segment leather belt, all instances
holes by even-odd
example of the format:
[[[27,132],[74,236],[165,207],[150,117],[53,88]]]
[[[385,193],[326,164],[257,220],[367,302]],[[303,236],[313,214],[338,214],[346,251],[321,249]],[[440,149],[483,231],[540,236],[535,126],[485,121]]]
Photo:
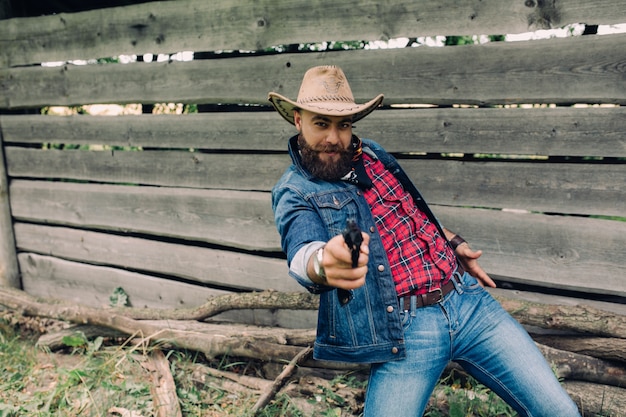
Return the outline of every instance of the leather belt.
[[[436,304],[442,301],[445,296],[455,288],[454,280],[460,280],[460,277],[465,273],[464,269],[459,263],[456,271],[452,275],[450,279],[441,287],[430,291],[426,293],[417,295],[408,295],[399,297],[399,301],[400,307],[404,309],[404,311],[410,311],[411,309],[412,300],[415,300],[414,308],[419,308]]]

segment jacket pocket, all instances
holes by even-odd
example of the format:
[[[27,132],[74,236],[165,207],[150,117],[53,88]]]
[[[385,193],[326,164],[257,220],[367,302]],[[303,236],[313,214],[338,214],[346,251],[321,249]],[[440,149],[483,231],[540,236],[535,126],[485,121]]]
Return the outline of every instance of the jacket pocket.
[[[357,202],[355,201],[353,193],[349,190],[334,190],[332,191],[317,193],[313,196],[313,200],[319,211],[321,217],[326,225],[331,236],[339,235],[345,228],[347,219],[356,219],[358,212]]]

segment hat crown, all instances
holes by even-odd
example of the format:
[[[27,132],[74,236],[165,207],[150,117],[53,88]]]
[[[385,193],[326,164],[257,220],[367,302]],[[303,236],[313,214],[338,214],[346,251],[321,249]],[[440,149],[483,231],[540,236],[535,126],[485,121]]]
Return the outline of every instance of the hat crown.
[[[340,67],[327,65],[329,66],[320,66],[309,69],[304,75],[297,99],[297,103],[302,104],[317,102],[335,102],[354,103],[354,98],[346,77]]]
[[[296,102],[276,92],[268,93],[268,99],[283,118],[291,124],[295,124],[294,111],[309,111],[320,115],[350,117],[353,123],[368,115],[382,103],[383,99],[382,94],[363,104],[356,104],[346,77],[342,69],[333,65],[312,67],[305,73]]]

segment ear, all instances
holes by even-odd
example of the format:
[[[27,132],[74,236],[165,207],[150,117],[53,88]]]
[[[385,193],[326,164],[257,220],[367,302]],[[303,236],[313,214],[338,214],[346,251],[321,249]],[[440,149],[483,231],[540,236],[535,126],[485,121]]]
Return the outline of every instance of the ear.
[[[295,126],[299,133],[300,131],[301,133],[302,120],[301,113],[297,110],[293,110],[294,122]]]

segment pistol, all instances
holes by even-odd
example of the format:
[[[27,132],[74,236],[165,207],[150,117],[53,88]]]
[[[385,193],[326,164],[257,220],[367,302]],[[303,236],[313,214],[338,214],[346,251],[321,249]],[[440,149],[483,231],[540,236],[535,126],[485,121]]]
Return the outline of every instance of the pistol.
[[[352,261],[352,268],[356,268],[358,265],[358,260],[360,252],[360,247],[363,241],[362,232],[355,220],[349,218],[346,222],[346,227],[343,232],[343,236],[346,244],[351,251]]]
[[[358,265],[358,260],[360,252],[360,247],[363,241],[361,230],[355,220],[349,218],[346,222],[346,227],[342,234],[345,242],[351,252],[352,268],[356,268]],[[353,297],[353,293],[351,290],[337,289],[337,293],[340,304],[344,306],[351,301]]]

